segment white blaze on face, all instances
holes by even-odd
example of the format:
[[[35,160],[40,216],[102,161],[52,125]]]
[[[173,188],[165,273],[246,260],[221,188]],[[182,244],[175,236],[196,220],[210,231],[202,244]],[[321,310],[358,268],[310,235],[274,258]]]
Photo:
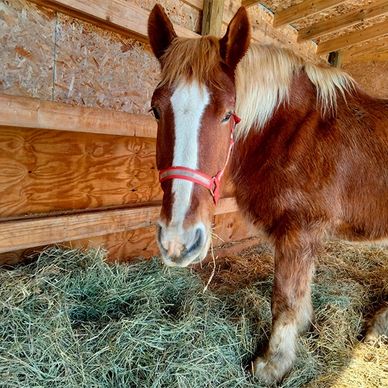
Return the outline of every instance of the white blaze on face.
[[[174,114],[175,126],[175,140],[173,160],[173,166],[181,166],[196,169],[198,168],[198,142],[202,116],[204,111],[210,100],[210,97],[207,88],[196,83],[187,83],[185,82],[178,85],[171,98],[172,109]],[[171,225],[179,229],[182,228],[185,217],[190,205],[194,183],[179,179],[173,179],[172,188],[173,199]]]

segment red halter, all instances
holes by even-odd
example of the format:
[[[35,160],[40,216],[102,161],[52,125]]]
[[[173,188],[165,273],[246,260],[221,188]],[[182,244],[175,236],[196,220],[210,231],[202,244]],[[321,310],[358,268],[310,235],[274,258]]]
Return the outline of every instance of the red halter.
[[[229,160],[234,143],[234,138],[233,134],[235,127],[241,120],[238,116],[233,113],[230,119],[230,125],[231,129],[229,149],[225,163],[222,169],[213,176],[210,176],[198,170],[180,166],[172,166],[159,171],[159,181],[162,182],[173,179],[180,179],[190,181],[200,185],[208,189],[213,198],[215,205],[218,201],[220,196],[220,182]]]

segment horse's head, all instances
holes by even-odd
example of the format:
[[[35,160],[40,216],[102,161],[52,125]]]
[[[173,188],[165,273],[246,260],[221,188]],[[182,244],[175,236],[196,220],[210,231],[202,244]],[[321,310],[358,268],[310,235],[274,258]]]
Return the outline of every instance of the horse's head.
[[[156,155],[162,188],[164,193],[161,214],[158,226],[157,238],[164,263],[171,266],[184,266],[201,261],[206,255],[211,241],[211,222],[219,192],[220,181],[231,149],[231,133],[238,118],[234,115],[235,103],[235,94],[234,73],[238,63],[248,49],[250,38],[250,29],[246,10],[241,8],[231,21],[224,37],[220,39],[208,36],[194,39],[178,38],[170,21],[160,6],[156,5],[150,15],[148,25],[149,38],[153,52],[160,62],[162,78],[152,97],[152,109],[158,122],[157,147]]]

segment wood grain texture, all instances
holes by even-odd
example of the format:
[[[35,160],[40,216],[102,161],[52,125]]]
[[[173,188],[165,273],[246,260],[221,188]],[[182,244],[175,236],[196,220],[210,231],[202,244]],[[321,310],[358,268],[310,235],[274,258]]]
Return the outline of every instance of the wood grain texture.
[[[58,130],[65,131],[115,135],[145,137],[156,138],[156,133],[157,127],[156,122],[151,115],[140,115],[104,109],[73,106],[66,104],[41,100],[28,97],[23,97],[0,94],[0,126]]]
[[[132,4],[150,12],[155,5],[157,3],[161,4],[172,22],[176,25],[179,25],[197,33],[200,34],[201,30],[201,20],[202,16],[201,13],[203,0],[165,0],[161,1],[153,0],[131,0]]]
[[[366,42],[355,45],[341,51],[344,65],[347,64],[352,64],[359,63],[359,67],[361,64],[361,62],[372,62],[370,61],[387,62],[388,64],[388,37],[381,37],[370,42]],[[378,87],[374,90],[379,93]],[[380,77],[383,78],[383,74],[379,74]],[[374,77],[377,74],[373,74]],[[369,70],[367,73],[370,74]]]
[[[214,232],[214,245],[216,246],[224,243],[241,240],[242,239],[252,237],[257,235],[257,231],[255,227],[238,211],[228,214],[220,214],[215,216],[214,223],[213,234]]]
[[[203,13],[202,20],[202,35],[211,35],[220,36],[221,32],[221,28],[223,20],[224,0],[205,0],[204,3]]]
[[[319,37],[359,23],[370,18],[386,14],[388,13],[388,0],[377,0],[368,5],[359,9],[353,10],[352,12],[343,14],[317,23],[304,28],[298,31],[298,42]]]
[[[379,61],[371,58],[376,58],[377,55],[370,53],[369,60],[368,62],[364,62],[360,59],[368,60],[367,53],[364,53],[365,57],[357,57],[357,60],[349,61],[342,64],[342,69],[350,74],[357,82],[365,92],[375,97],[388,99],[388,51],[386,51],[386,60]],[[368,71],[364,71],[367,66]]]
[[[360,31],[354,31],[350,33],[345,34],[333,39],[328,40],[318,44],[317,49],[317,54],[321,55],[347,47],[359,43],[382,36],[388,34],[388,21],[383,21],[383,22],[375,24]]]
[[[151,205],[128,208],[124,207],[113,209],[99,209],[92,211],[69,214],[34,217],[27,219],[23,219],[5,220],[0,223],[0,253],[5,252],[52,244],[85,239],[92,237],[100,236],[142,228],[147,228],[153,226],[159,216],[160,210],[160,203],[155,203]],[[237,208],[234,199],[230,198],[220,200],[215,212],[216,215],[234,212]]]
[[[117,206],[135,203],[152,201],[161,199],[161,192],[155,164],[155,139],[88,134],[71,132],[8,128],[2,127],[0,131],[0,210],[0,218],[75,209],[95,208],[107,206]]]
[[[79,0],[31,0],[37,3],[44,6],[70,15],[102,26],[109,25],[123,32],[132,34],[147,42],[147,28],[148,12],[124,0],[112,0],[108,1],[104,0],[85,1]],[[192,37],[197,36],[197,34],[176,24],[174,27],[179,36]]]
[[[144,228],[140,228],[135,230],[116,233],[85,239],[73,241],[66,244],[74,248],[86,249],[102,247],[107,250],[107,257],[109,261],[127,261],[137,257],[149,258],[159,254],[159,253],[156,241],[156,231],[154,226]]]
[[[182,2],[188,4],[193,7],[199,10],[202,10],[203,8],[203,1],[205,0],[182,0]]]
[[[276,13],[274,17],[273,26],[277,27],[295,22],[303,18],[311,15],[316,14],[324,10],[336,6],[346,1],[344,0],[320,0],[312,1],[306,0],[301,3],[292,6]]]
[[[248,8],[249,7],[256,5],[260,3],[260,1],[256,0],[242,0],[241,3],[241,5]]]
[[[0,223],[0,252],[4,252],[57,243],[120,232],[142,228],[151,226],[159,216],[160,206],[143,206],[136,208],[96,211],[86,213],[55,216],[24,220],[17,220]]]

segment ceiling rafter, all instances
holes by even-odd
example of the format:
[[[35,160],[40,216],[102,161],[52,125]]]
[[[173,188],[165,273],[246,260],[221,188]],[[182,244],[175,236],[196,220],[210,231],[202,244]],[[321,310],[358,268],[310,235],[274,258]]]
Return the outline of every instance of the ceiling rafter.
[[[298,33],[298,42],[316,38],[351,26],[371,18],[388,14],[388,0],[376,0],[376,1],[361,9],[342,15],[337,16],[324,21],[319,22],[310,26],[299,30]]]
[[[260,3],[260,1],[254,0],[242,0],[241,5],[245,7],[247,7],[247,8]]]
[[[321,0],[313,1],[305,0],[303,2],[285,9],[274,14],[273,26],[278,27],[295,22],[299,20],[308,16],[313,15],[327,9],[331,8],[340,4],[347,0]]]
[[[354,31],[327,41],[318,44],[316,53],[320,55],[328,53],[332,51],[336,51],[353,45],[359,43],[388,34],[388,22],[385,21],[380,23],[375,24],[360,31]]]

